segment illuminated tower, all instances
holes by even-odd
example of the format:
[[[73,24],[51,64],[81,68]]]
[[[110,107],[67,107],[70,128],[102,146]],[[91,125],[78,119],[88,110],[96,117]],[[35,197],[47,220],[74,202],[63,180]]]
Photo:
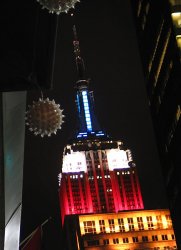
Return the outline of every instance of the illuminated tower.
[[[64,216],[74,214],[97,213],[102,213],[115,212],[127,210],[143,209],[143,202],[135,164],[132,158],[131,151],[125,147],[121,141],[112,140],[101,130],[95,115],[93,93],[89,89],[89,82],[85,77],[85,72],[84,63],[80,53],[79,42],[77,38],[76,30],[74,25],[74,51],[76,58],[76,62],[79,79],[76,83],[76,99],[79,127],[75,137],[70,144],[67,145],[64,150],[62,171],[60,175],[60,202],[62,217],[62,223],[64,220]]]
[[[62,170],[60,174],[60,188],[59,192],[63,231],[65,234],[64,241],[66,250],[100,250],[104,249],[111,250],[134,250],[138,249],[143,250],[172,250],[177,249],[170,213],[168,209],[144,210],[141,192],[135,164],[132,158],[131,151],[125,147],[121,141],[110,139],[108,135],[102,131],[95,116],[93,95],[89,88],[89,81],[86,80],[84,64],[81,55],[75,27],[74,28],[74,50],[76,57],[76,62],[79,79],[76,83],[76,98],[79,128],[75,136],[72,140],[64,149]]]

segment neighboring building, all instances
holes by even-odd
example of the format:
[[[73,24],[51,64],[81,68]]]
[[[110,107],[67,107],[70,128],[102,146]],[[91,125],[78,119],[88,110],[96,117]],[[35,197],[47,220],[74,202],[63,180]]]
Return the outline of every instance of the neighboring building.
[[[131,0],[136,27],[138,40],[140,51],[147,90],[152,117],[155,130],[156,136],[164,178],[172,216],[174,225],[179,237],[181,233],[180,229],[181,217],[180,213],[181,205],[181,185],[180,187],[181,173],[180,169],[181,163],[180,157],[181,151],[181,67],[180,61],[181,51],[181,1],[177,0],[163,1],[137,0]]]
[[[142,250],[150,249],[155,250],[172,250],[177,249],[172,223],[169,210],[165,209],[151,210],[129,211],[116,213],[97,214],[75,215],[66,217],[65,223],[66,225],[66,243],[67,241],[66,250],[72,250],[87,249],[91,250],[98,249],[104,249],[111,250],[115,249],[124,250],[133,250],[137,249]]]
[[[55,47],[57,18],[52,16],[44,14],[39,5],[35,1],[23,2],[25,1],[12,2],[4,1],[0,7],[4,10],[1,14],[0,21],[1,27],[0,66],[1,70],[0,81],[0,115],[1,119],[0,124],[0,249],[9,250],[9,249],[18,250],[19,247],[22,205],[23,181],[24,152],[25,142],[25,122],[26,100],[26,91],[32,89],[40,91],[38,86],[48,89],[52,86],[53,78],[54,53]]]
[[[79,79],[76,84],[77,96],[76,102],[79,121],[79,129],[74,139],[64,148],[62,172],[60,174],[60,189],[59,191],[62,220],[65,236],[65,248],[70,250],[91,249],[130,249],[177,249],[171,220],[169,210],[144,210],[141,192],[135,165],[132,158],[130,150],[126,149],[121,141],[116,141],[111,139],[101,130],[94,113],[93,98],[92,92],[89,91],[88,82],[85,77],[84,64],[80,54],[79,43],[74,26],[74,33],[75,37],[74,44],[74,51],[76,56],[76,60]],[[126,210],[125,213],[120,211]]]

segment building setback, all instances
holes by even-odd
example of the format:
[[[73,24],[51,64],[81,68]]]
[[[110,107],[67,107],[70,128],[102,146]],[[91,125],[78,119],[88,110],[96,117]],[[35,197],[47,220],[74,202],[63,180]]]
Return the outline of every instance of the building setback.
[[[162,250],[172,250],[177,249],[170,213],[168,209],[162,209],[158,210],[152,210],[130,211],[115,213],[92,214],[67,216],[65,221],[66,231],[66,249],[72,249],[76,250],[81,249],[106,249],[110,250],[117,249],[125,250],[126,249],[133,250],[138,249],[143,250],[147,249]]]

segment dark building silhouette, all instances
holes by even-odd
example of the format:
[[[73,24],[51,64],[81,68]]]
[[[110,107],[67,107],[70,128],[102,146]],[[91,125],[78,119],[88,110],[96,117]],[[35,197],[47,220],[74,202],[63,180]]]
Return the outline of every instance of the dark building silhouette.
[[[0,79],[0,114],[1,118],[0,125],[0,132],[1,136],[0,143],[0,155],[1,153],[0,165],[0,249],[19,249],[20,227],[21,222],[22,202],[23,178],[25,126],[26,94],[26,90],[39,89],[38,85],[45,89],[52,88],[55,43],[56,39],[56,31],[57,17],[48,15],[48,13],[42,12],[41,8],[36,1],[20,1],[16,2],[3,2],[1,6],[2,10],[0,18],[1,41],[0,42],[0,66],[1,70]]]
[[[181,207],[181,187],[180,183],[181,177],[181,169],[180,171],[181,161],[180,157],[181,151],[181,68],[180,60],[181,44],[181,1],[174,0],[168,1],[159,1],[139,0],[135,1],[131,1],[137,33],[137,35],[145,80],[149,101],[150,108],[158,146],[163,174],[172,217],[178,238],[181,233],[180,229],[181,217],[180,213]]]

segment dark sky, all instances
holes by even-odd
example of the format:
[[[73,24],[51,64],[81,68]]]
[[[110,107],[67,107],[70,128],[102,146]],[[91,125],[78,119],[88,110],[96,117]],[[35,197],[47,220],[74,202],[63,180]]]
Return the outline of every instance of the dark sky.
[[[148,101],[146,97],[146,92],[137,45],[135,32],[129,4],[127,0],[122,1],[114,0],[84,0],[76,6],[75,16],[77,29],[80,42],[82,56],[84,59],[87,71],[87,77],[91,79],[91,88],[94,92],[97,116],[102,127],[106,130],[109,135],[122,140],[132,151],[134,160],[137,166],[145,207],[146,209],[159,208],[166,208],[166,204],[159,163],[148,106]],[[44,96],[55,100],[64,110],[65,118],[65,122],[61,131],[49,138],[44,138],[36,137],[26,129],[25,154],[23,200],[23,207],[21,237],[25,237],[47,218],[51,216],[53,221],[50,224],[51,232],[48,237],[54,240],[54,248],[50,248],[48,244],[46,249],[59,249],[60,245],[60,224],[58,194],[58,180],[57,176],[61,168],[61,161],[63,148],[67,141],[74,133],[76,126],[76,115],[74,97],[74,84],[77,79],[75,61],[73,53],[72,36],[72,24],[70,16],[63,14],[59,16],[59,22],[55,64],[53,87],[52,91],[44,91]],[[28,104],[40,97],[40,93],[33,91],[28,92]]]

